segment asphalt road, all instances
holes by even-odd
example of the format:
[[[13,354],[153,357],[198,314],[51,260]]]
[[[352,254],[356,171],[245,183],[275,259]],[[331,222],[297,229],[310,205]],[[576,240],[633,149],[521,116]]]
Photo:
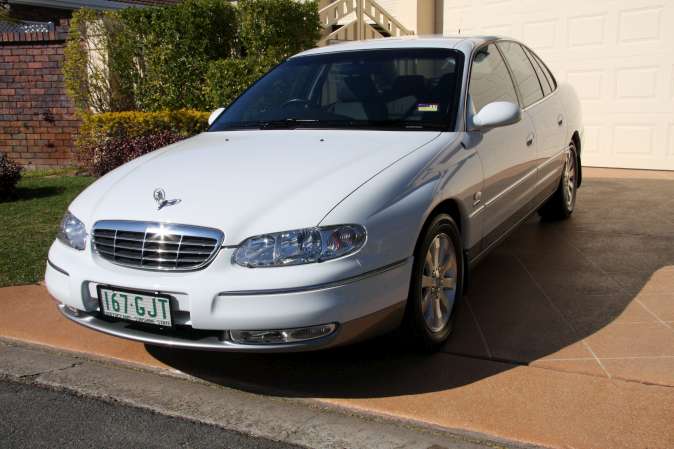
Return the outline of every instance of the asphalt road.
[[[206,448],[249,449],[298,449],[296,446],[246,436],[216,427],[161,415],[140,409],[93,399],[78,397],[68,393],[53,391],[23,384],[0,381],[0,448]]]

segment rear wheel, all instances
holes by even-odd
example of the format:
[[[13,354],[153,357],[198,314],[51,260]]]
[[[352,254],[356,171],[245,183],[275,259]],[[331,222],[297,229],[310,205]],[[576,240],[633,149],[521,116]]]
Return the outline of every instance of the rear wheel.
[[[458,228],[452,218],[445,214],[440,214],[432,220],[416,249],[412,277],[405,316],[404,325],[406,335],[418,347],[428,350],[436,349],[447,340],[451,332],[456,303],[461,297],[464,265],[463,261],[461,240]]]
[[[568,150],[562,175],[558,188],[551,198],[540,208],[538,212],[541,217],[548,220],[560,220],[568,218],[573,212],[575,207],[578,179],[577,155],[575,145],[571,143]]]

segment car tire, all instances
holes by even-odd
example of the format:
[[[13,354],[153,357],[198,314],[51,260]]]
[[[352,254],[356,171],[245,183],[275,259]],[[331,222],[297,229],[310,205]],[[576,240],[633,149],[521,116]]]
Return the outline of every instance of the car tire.
[[[419,241],[415,250],[412,276],[403,325],[404,337],[417,349],[428,351],[437,350],[448,338],[452,332],[454,313],[458,302],[462,296],[464,267],[463,250],[459,231],[457,225],[449,215],[439,214],[429,223]]]
[[[573,212],[575,207],[578,184],[578,159],[575,145],[571,142],[567,154],[559,185],[554,194],[539,208],[538,213],[543,219],[552,221],[567,219]]]

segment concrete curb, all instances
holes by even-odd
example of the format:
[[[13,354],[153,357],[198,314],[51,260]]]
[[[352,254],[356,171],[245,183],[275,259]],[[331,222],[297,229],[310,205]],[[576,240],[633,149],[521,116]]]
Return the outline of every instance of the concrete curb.
[[[525,449],[539,447],[467,432],[444,429],[384,416],[370,414],[324,403],[316,400],[269,397],[210,384],[178,372],[130,365],[104,359],[95,360],[88,356],[55,350],[0,337],[0,378],[72,393],[78,395],[127,405],[148,410],[164,415],[216,426],[239,433],[311,448],[341,449],[345,448],[456,449],[511,448]]]

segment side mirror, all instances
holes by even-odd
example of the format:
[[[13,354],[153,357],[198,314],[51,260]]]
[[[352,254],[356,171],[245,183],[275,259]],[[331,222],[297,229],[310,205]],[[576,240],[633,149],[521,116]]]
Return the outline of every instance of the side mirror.
[[[513,124],[520,121],[522,113],[519,105],[509,102],[500,101],[490,103],[484,106],[478,113],[474,115],[472,120],[473,124],[473,129],[478,130],[484,130]]]
[[[210,115],[208,119],[208,125],[210,126],[218,117],[218,116],[226,109],[222,107],[213,111]]]

